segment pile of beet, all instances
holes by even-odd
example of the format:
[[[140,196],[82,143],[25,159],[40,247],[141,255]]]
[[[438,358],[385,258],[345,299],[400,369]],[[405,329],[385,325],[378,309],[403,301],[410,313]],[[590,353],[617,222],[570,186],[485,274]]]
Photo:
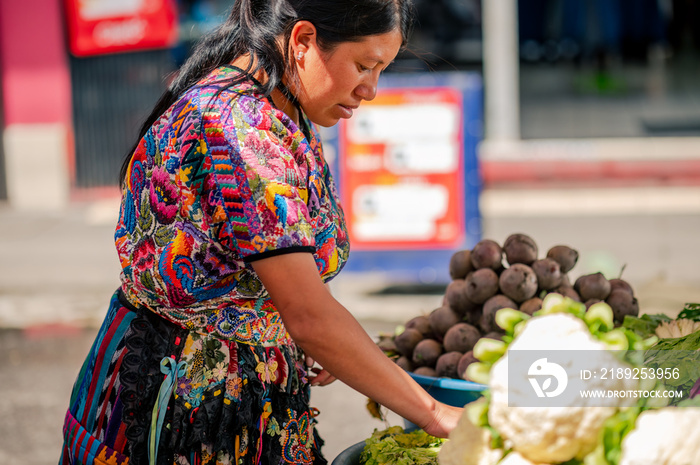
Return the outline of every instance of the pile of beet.
[[[461,250],[452,255],[449,265],[449,272],[452,280],[447,286],[441,307],[434,310],[427,315],[417,316],[406,323],[403,331],[395,335],[380,337],[378,345],[403,368],[407,371],[426,376],[468,379],[464,375],[468,365],[475,361],[471,350],[480,338],[500,339],[503,333],[495,322],[495,313],[502,308],[513,308],[531,315],[541,308],[542,298],[549,293],[558,293],[584,303],[587,308],[595,302],[606,301],[613,310],[616,324],[621,324],[626,315],[638,316],[639,308],[632,287],[620,278],[608,279],[600,272],[579,276],[572,285],[569,274],[577,262],[579,253],[567,245],[556,245],[548,250],[545,257],[540,258],[537,245],[531,237],[520,233],[510,235],[502,245],[493,240],[485,239],[477,243],[472,250]]]

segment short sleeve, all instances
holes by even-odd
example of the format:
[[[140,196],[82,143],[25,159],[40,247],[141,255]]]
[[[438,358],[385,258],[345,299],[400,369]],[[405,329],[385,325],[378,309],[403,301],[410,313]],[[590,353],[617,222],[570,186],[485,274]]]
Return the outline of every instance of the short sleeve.
[[[308,168],[305,164],[306,157],[299,156],[299,146],[293,152],[289,143],[288,130],[280,121],[268,116],[267,120],[259,118],[251,122],[242,109],[224,117],[220,133],[210,130],[205,131],[212,158],[220,202],[224,207],[223,212],[225,225],[218,230],[220,242],[237,252],[244,261],[249,262],[276,255],[295,252],[315,253],[315,241],[308,205]]]

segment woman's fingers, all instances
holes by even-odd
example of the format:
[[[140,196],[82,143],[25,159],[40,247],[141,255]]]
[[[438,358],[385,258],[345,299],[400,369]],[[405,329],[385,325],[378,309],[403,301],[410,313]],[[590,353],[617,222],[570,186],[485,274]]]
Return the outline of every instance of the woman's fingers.
[[[309,379],[312,386],[325,386],[335,381],[337,379],[327,371],[323,369],[314,367],[310,371],[314,373],[314,376],[310,376]]]
[[[309,377],[309,380],[312,386],[324,386],[330,384],[337,379],[325,370],[319,367],[314,366],[315,362],[313,358],[309,356],[305,356],[305,363]]]

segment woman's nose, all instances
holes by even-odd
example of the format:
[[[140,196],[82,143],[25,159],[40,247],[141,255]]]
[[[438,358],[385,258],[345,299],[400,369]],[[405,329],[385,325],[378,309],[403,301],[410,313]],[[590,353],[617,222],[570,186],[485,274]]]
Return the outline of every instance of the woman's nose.
[[[377,89],[377,79],[373,79],[370,81],[364,82],[357,87],[355,92],[361,99],[369,101],[373,100],[375,98]]]

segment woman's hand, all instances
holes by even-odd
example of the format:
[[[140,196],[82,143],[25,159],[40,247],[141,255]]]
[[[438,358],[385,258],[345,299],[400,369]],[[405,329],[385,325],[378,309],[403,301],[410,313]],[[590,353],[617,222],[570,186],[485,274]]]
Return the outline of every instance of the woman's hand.
[[[309,381],[312,386],[325,386],[335,381],[337,379],[326,370],[319,366],[315,366],[315,362],[313,358],[309,356],[305,356],[305,364],[307,368],[307,374]]]
[[[447,438],[449,434],[456,426],[465,409],[451,406],[442,403],[438,403],[433,420],[422,428],[424,430],[429,434],[438,437]]]

